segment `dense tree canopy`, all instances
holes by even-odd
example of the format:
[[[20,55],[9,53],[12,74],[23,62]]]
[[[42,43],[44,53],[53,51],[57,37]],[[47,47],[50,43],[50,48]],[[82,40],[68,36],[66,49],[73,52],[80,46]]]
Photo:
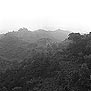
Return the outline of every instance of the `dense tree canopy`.
[[[27,56],[21,61],[18,62],[13,60],[12,64],[4,71],[1,71],[0,74],[0,91],[86,91],[91,90],[91,81],[90,77],[91,73],[91,33],[82,35],[79,33],[70,33],[68,39],[66,40],[70,41],[71,40],[73,42],[69,42],[69,45],[65,46],[65,48],[61,46],[59,46],[63,44],[57,43],[48,44],[47,47],[43,47],[35,48],[30,51],[31,50],[27,50],[28,52]]]

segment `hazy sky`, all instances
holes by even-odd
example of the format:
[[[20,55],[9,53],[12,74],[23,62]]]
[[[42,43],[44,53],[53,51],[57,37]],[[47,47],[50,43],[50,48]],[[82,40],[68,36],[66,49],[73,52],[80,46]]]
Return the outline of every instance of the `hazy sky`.
[[[0,0],[0,33],[4,32],[13,31],[11,30],[16,30],[22,27],[25,27],[31,30],[35,30],[41,28],[47,29],[49,30],[53,30],[59,28],[69,30],[75,32],[89,32],[91,29],[91,0]]]

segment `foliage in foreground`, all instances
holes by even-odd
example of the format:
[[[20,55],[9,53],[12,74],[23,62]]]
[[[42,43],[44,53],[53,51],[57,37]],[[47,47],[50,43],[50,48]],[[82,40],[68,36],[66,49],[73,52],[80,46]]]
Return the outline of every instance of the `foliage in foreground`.
[[[91,90],[91,82],[90,78],[91,70],[91,34],[82,35],[78,33],[71,33],[67,39],[72,41],[67,48],[62,49],[58,44],[54,44],[51,46],[48,45],[48,47],[44,49],[37,49],[33,50],[33,52],[32,57],[28,56],[28,58],[24,59],[24,61],[18,64],[18,68],[17,65],[11,68],[12,69],[7,69],[6,72],[2,73],[0,73],[0,91],[87,91]]]

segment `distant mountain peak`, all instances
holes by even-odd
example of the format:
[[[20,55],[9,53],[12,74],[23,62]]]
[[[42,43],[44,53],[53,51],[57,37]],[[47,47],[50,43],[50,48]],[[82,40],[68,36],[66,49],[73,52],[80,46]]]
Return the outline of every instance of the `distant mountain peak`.
[[[58,29],[54,31],[49,31],[44,29],[40,29],[33,31],[28,30],[28,29],[24,27],[22,28],[21,28],[17,31],[5,33],[7,34],[4,35],[9,36],[15,36],[19,39],[30,43],[33,43],[42,38],[48,38],[53,40],[54,41],[60,42],[64,40],[69,36],[67,35],[71,32],[60,29]],[[3,35],[3,37],[4,37],[4,36]]]
[[[29,31],[27,28],[23,27],[24,28],[21,28],[17,31],[21,32],[24,32]]]

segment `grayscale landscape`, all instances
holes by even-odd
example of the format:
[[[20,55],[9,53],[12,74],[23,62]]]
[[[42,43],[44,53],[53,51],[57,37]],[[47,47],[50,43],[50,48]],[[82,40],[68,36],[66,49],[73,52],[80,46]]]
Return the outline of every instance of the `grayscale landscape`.
[[[89,0],[0,0],[0,91],[91,91],[91,1]]]

